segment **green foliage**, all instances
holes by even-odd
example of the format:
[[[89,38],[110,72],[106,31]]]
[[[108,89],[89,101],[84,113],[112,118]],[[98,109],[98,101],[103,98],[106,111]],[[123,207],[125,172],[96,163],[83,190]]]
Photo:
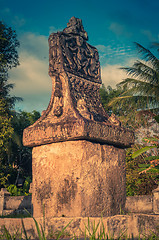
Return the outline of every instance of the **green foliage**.
[[[35,122],[40,116],[40,113],[34,110],[34,111],[30,113],[28,112],[23,111],[21,112],[12,112],[13,117],[12,120],[12,125],[14,129],[14,133],[12,139],[10,143],[10,162],[16,166],[18,170],[19,168],[20,170],[20,174],[23,176],[31,176],[32,172],[31,173],[32,169],[31,165],[32,163],[32,157],[31,153],[32,149],[27,147],[24,147],[22,143],[23,132],[25,128],[29,126]]]
[[[17,36],[15,31],[10,27],[6,26],[1,20],[0,23],[0,60],[1,66],[0,70],[4,72],[8,71],[7,70],[17,66],[19,63],[18,58],[17,47],[19,47],[19,41],[17,40]]]
[[[21,239],[22,239],[22,231],[19,231],[19,229],[14,233],[11,235],[8,229],[4,226],[2,226],[1,230],[2,234],[0,235],[0,239],[12,240]]]
[[[32,124],[40,117],[40,113],[36,111],[34,111],[31,113],[25,112],[23,111],[18,113],[12,110],[12,114],[10,118],[10,129],[8,125],[7,126],[6,139],[5,144],[6,148],[3,150],[2,146],[0,149],[0,156],[1,162],[0,169],[1,167],[2,171],[0,174],[0,188],[3,187],[8,187],[10,184],[15,185],[14,187],[12,186],[10,191],[14,193],[14,195],[20,195],[28,193],[27,187],[28,181],[26,180],[23,186],[27,189],[26,190],[22,189],[19,189],[16,187],[19,178],[23,178],[24,179],[27,177],[31,177],[32,173],[32,155],[31,153],[32,149],[27,147],[23,147],[22,140],[23,130],[27,127]],[[10,139],[8,135],[7,135],[9,130],[10,130]],[[4,135],[3,137],[2,141],[4,139]]]
[[[8,156],[9,152],[9,144],[11,139],[13,135],[14,130],[11,122],[12,120],[11,110],[14,105],[16,100],[21,99],[14,97],[10,96],[10,91],[13,87],[13,84],[8,83],[8,70],[12,68],[17,66],[19,63],[18,58],[17,47],[19,46],[19,42],[16,38],[16,33],[11,28],[6,26],[1,20],[0,23],[0,161],[6,164],[7,161],[9,165],[9,160]]]
[[[0,101],[0,162],[2,162],[4,157],[5,157],[9,150],[9,143],[12,137],[14,129],[13,128],[11,123],[12,117],[9,115],[8,110],[6,106],[7,105],[5,100],[1,98]]]
[[[29,191],[31,180],[30,176],[29,178],[28,176],[25,180],[23,187],[22,189],[22,187],[18,188],[17,186],[13,184],[9,185],[7,189],[9,193],[10,191],[11,195],[12,196],[18,196],[29,195]]]
[[[105,87],[103,83],[102,86],[99,90],[100,95],[103,106],[108,114],[111,114],[113,111],[116,115],[120,115],[120,111],[122,111],[122,109],[118,109],[114,108],[113,104],[112,106],[110,106],[108,104],[109,102],[116,97],[120,96],[123,92],[124,92],[122,88],[118,87],[114,89],[111,86]]]
[[[146,152],[151,149],[157,148],[157,146],[148,146],[144,147],[136,151],[132,154],[132,158],[135,158],[139,156],[143,153]]]
[[[11,193],[11,196],[18,196],[22,195],[21,192],[22,194],[22,189],[21,188],[17,188],[17,186],[13,184],[9,185],[10,186],[6,189]]]
[[[159,158],[158,153],[159,143],[159,139],[158,137],[154,138],[152,137],[150,138],[144,138],[143,141],[152,146],[145,146],[141,148],[134,152],[133,151],[132,157],[133,159],[136,158],[146,152],[153,149],[157,149],[157,155],[151,155],[153,154],[152,152],[150,156],[146,157],[144,157],[145,163],[143,167],[143,164],[139,166],[143,168],[140,173],[151,173],[155,174],[156,172],[157,176],[157,177],[159,181]]]
[[[146,173],[145,168],[146,170],[149,166],[147,162],[143,156],[139,156],[134,159],[132,157],[132,153],[141,147],[139,146],[134,146],[134,147],[127,150],[126,159],[126,188],[127,196],[142,195],[151,194],[153,189],[155,189],[157,186],[159,182],[159,180],[158,176],[159,170],[153,171],[154,170],[148,171]]]
[[[10,188],[12,192],[17,195],[28,192],[27,191],[18,189],[12,184],[17,185],[18,179],[21,177],[26,178],[27,176],[31,176],[31,149],[22,146],[22,136],[24,128],[25,128],[32,124],[40,117],[40,112],[34,111],[31,113],[24,112],[16,113],[13,109],[14,105],[16,101],[22,99],[10,96],[10,91],[15,85],[8,83],[8,71],[14,67],[18,66],[19,64],[17,48],[19,47],[19,42],[17,38],[16,32],[11,28],[7,26],[0,20],[0,161],[1,167],[4,171],[0,174],[0,187],[7,187],[11,184]],[[23,185],[27,188],[27,182]]]
[[[157,115],[154,117],[157,123],[159,123],[159,115]]]
[[[6,188],[8,180],[8,178],[10,175],[11,174],[6,174],[6,176],[4,172],[0,172],[0,187]]]
[[[19,42],[18,42],[16,34],[14,30],[7,26],[1,21],[0,22],[0,99],[5,99],[6,102],[8,106],[8,109],[11,109],[14,105],[16,100],[22,100],[21,98],[13,97],[10,96],[10,91],[14,86],[13,84],[9,83],[8,82],[8,70],[19,65],[17,49],[19,46]]]
[[[100,92],[101,100],[106,112],[107,112],[110,116],[112,112],[116,115],[121,122],[123,126],[133,129],[133,130],[138,127],[145,124],[145,120],[143,116],[145,114],[142,114],[142,115],[137,112],[135,106],[136,103],[132,104],[130,99],[123,103],[122,101],[119,101],[114,104],[113,103],[114,99],[119,98],[117,97],[121,98],[122,94],[126,91],[126,87],[123,88],[118,86],[115,88],[114,89],[109,86],[107,87],[104,86],[104,83],[100,89]]]
[[[8,165],[9,164],[4,164],[0,163],[0,188],[7,188],[10,184],[15,183],[17,176],[17,169],[15,168],[10,164]]]

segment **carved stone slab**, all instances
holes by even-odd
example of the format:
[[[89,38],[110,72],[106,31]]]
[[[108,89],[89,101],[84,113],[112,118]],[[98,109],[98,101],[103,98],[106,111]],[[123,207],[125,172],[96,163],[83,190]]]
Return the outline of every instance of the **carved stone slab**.
[[[109,116],[105,111],[101,103],[99,92],[101,82],[100,67],[98,52],[96,48],[87,43],[88,37],[86,32],[83,27],[81,20],[74,17],[72,17],[66,27],[62,32],[52,33],[49,38],[49,74],[52,80],[52,95],[47,110],[44,111],[40,119],[32,125],[25,129],[23,135],[23,145],[31,147],[56,142],[79,139],[82,140],[89,140],[98,142],[111,144],[123,147],[130,147],[134,140],[134,136],[132,132],[120,126],[120,122],[116,119],[115,115]]]

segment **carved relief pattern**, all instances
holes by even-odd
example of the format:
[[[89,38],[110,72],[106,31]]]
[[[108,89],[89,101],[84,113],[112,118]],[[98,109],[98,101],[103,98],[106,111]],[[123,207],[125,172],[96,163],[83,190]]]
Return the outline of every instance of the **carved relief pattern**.
[[[50,35],[49,40],[49,75],[52,76],[56,74],[56,73],[60,73],[63,69],[78,76],[80,76],[90,80],[94,82],[101,83],[100,72],[100,68],[99,57],[98,52],[96,48],[88,44],[84,38],[79,35],[67,34],[63,32],[59,32],[61,33],[55,33]]]
[[[59,42],[59,37],[58,33],[54,33],[52,34],[51,34],[48,41],[49,41],[49,74],[50,76],[54,76],[57,72],[57,74],[60,72],[61,66],[60,49]]]
[[[59,77],[56,77],[55,80],[55,87],[54,96],[53,109],[53,113],[56,117],[60,117],[63,113],[63,96],[62,87],[62,83]]]
[[[62,48],[62,52],[64,59],[64,69],[72,73],[87,78],[85,79],[90,79],[94,81],[95,82],[99,82],[100,84],[100,68],[99,57],[98,52],[96,48],[88,44],[85,39],[84,39],[80,36],[78,36],[62,34],[60,38],[60,44]]]
[[[69,81],[71,96],[75,107],[78,109],[78,104],[80,100],[82,103],[82,98],[84,103],[85,100],[84,106],[85,104],[87,108],[91,116],[90,119],[96,121],[107,121],[108,117],[108,116],[104,110],[100,101],[99,90],[99,84],[93,83],[89,81],[87,81],[81,78],[77,77],[70,76]]]

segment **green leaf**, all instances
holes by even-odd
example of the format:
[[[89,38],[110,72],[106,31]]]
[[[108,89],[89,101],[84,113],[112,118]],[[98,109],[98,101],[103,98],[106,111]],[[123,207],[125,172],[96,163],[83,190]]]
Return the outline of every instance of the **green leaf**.
[[[156,148],[158,147],[154,145],[155,146],[147,146],[136,151],[132,154],[132,157],[133,159],[137,157],[143,153],[151,149]]]
[[[38,234],[39,240],[44,240],[44,239],[41,234],[40,229],[38,223],[34,217],[33,218],[33,219],[35,223]]]
[[[62,230],[57,237],[57,239],[55,240],[58,240],[64,232],[66,228],[70,225],[73,220],[71,220]]]
[[[155,156],[150,156],[145,158],[145,160],[149,161],[159,159],[159,155]]]
[[[25,240],[29,240],[31,238],[29,237],[28,239],[27,234],[24,224],[23,219],[21,220],[22,224],[22,227],[24,232],[25,238]]]

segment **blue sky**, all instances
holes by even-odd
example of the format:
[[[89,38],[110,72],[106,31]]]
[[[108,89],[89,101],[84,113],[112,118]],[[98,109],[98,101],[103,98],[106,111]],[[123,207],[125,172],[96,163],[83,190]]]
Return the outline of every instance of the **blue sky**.
[[[50,99],[51,91],[51,80],[48,75],[48,45],[47,40],[51,32],[56,32],[62,30],[66,27],[67,23],[72,16],[82,19],[84,27],[88,34],[90,44],[97,47],[100,57],[102,76],[102,80],[105,86],[111,85],[113,88],[119,82],[123,80],[126,76],[124,72],[118,68],[125,66],[130,66],[137,57],[133,42],[137,42],[146,47],[150,46],[151,42],[155,42],[159,41],[159,30],[158,26],[159,20],[159,0],[109,0],[82,0],[78,1],[74,0],[52,0],[40,1],[0,0],[0,20],[2,20],[9,26],[16,30],[17,37],[20,42],[19,54],[20,66],[10,71],[10,81],[16,84],[11,94],[23,97],[24,101],[16,105],[16,109],[31,111],[35,109],[39,111],[46,109]]]

